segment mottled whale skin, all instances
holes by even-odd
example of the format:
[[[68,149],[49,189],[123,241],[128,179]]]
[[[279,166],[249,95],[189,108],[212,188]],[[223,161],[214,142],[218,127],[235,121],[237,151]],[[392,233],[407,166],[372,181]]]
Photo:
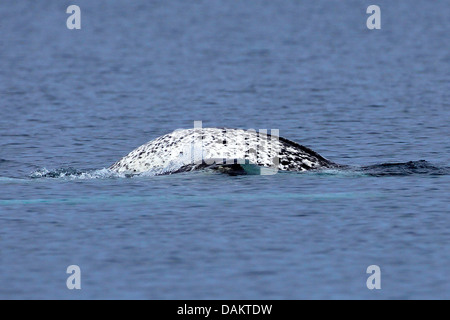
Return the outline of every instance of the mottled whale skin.
[[[220,128],[194,128],[175,131],[157,138],[139,147],[111,166],[109,169],[119,173],[134,174],[149,172],[156,174],[169,174],[190,171],[207,167],[218,168],[223,168],[225,164],[248,163],[262,167],[272,168],[283,171],[306,171],[327,168],[335,168],[339,166],[310,149],[287,139],[277,136],[251,130]]]

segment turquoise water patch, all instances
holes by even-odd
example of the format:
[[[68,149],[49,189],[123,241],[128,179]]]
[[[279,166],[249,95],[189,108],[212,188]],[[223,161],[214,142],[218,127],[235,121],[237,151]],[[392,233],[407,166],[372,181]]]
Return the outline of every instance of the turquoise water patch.
[[[215,196],[207,195],[186,196],[178,195],[161,195],[139,196],[114,196],[110,197],[100,196],[86,197],[64,198],[51,199],[51,198],[22,199],[0,200],[0,205],[6,206],[15,205],[57,204],[72,204],[95,203],[110,203],[114,202],[123,203],[131,202],[135,203],[150,202],[174,202],[178,201],[199,202],[209,202],[213,200],[219,201],[223,200],[225,201],[230,200],[230,195],[224,194],[213,195]],[[251,194],[247,193],[237,194],[233,194],[233,201],[240,201],[264,199],[278,200],[297,199],[319,200],[320,201],[332,200],[381,197],[381,193],[359,192],[344,192],[340,193],[324,193],[312,194],[290,193],[268,194]]]

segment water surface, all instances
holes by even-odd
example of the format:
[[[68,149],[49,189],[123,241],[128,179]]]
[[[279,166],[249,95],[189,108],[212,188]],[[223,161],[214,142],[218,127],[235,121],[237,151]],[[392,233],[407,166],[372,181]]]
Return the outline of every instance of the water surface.
[[[368,1],[151,1],[79,1],[83,28],[78,31],[66,29],[66,3],[51,1],[27,2],[1,1],[0,15],[0,298],[228,299],[378,298],[450,298],[449,217],[449,47],[448,2],[412,1],[377,1],[382,11],[382,30],[369,31],[366,27]],[[193,120],[202,120],[204,127],[220,127],[280,129],[280,135],[312,148],[330,160],[358,168],[368,166],[367,171],[351,170],[265,176],[232,176],[203,172],[163,176],[119,177],[104,170],[135,147],[175,129],[193,127]],[[66,267],[75,263],[82,269],[82,290],[70,292],[66,287]],[[379,265],[382,272],[382,290],[372,292],[366,288],[367,266]],[[390,167],[383,163],[409,163]]]

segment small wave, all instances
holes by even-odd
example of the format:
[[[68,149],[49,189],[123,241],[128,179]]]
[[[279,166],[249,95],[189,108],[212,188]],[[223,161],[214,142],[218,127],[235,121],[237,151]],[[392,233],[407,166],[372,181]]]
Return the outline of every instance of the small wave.
[[[362,167],[361,170],[366,174],[372,176],[401,176],[421,174],[428,175],[446,175],[450,174],[450,167],[442,167],[434,165],[424,160],[418,161],[411,161],[403,163],[386,163],[367,166]]]
[[[296,172],[302,175],[306,174],[321,176],[356,177],[377,177],[398,176],[421,175],[439,176],[444,175],[450,175],[450,167],[434,165],[424,160],[412,161],[401,163],[384,163],[366,166],[342,166],[332,169],[321,169],[305,172]],[[290,172],[282,172],[289,174]]]
[[[306,174],[325,176],[359,177],[370,176],[382,177],[385,176],[400,176],[415,175],[419,174],[424,175],[446,175],[450,174],[450,167],[436,166],[424,160],[418,161],[411,161],[403,163],[385,163],[359,167],[343,167],[335,169],[329,169],[306,172]],[[72,180],[79,179],[103,179],[122,178],[145,177],[153,177],[168,174],[170,167],[157,172],[153,171],[137,174],[130,174],[118,173],[109,169],[91,170],[80,170],[70,167],[51,170],[43,168],[32,173],[29,177],[33,179],[47,178]],[[300,174],[305,174],[305,172],[294,172]],[[278,172],[288,174],[293,172],[283,172]],[[206,171],[204,169],[195,171]]]
[[[25,179],[14,178],[10,177],[0,177],[0,183],[18,183],[16,182],[20,183],[26,181]]]

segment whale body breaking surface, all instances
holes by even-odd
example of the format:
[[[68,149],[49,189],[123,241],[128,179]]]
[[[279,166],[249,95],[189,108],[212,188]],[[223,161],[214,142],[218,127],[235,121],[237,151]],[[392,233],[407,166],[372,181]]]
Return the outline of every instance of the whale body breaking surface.
[[[209,168],[229,173],[250,173],[257,169],[269,169],[275,171],[306,171],[339,167],[339,165],[326,159],[314,151],[297,143],[273,134],[251,130],[220,128],[194,128],[175,131],[157,138],[139,147],[111,166],[109,169],[118,173],[135,174],[150,172],[154,174],[169,174]]]

